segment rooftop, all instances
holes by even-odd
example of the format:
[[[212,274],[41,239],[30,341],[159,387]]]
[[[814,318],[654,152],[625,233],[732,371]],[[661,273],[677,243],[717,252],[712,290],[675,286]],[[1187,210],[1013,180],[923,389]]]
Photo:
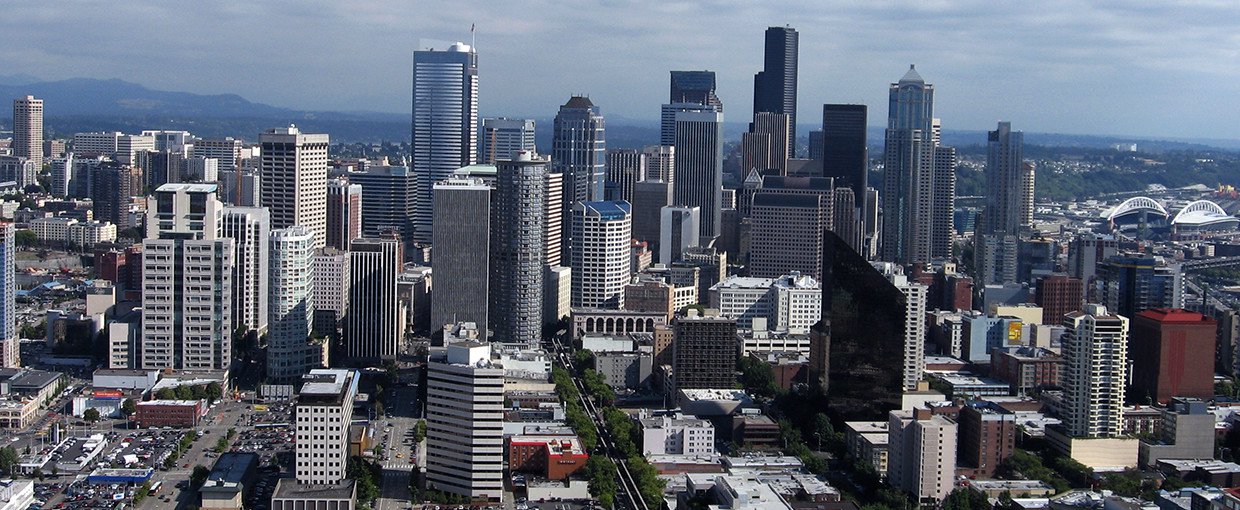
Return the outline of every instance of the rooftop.
[[[355,484],[353,480],[347,480],[334,484],[303,484],[291,478],[281,478],[277,483],[272,499],[335,500],[353,500],[355,493]]]
[[[752,400],[750,396],[743,390],[739,389],[684,389],[680,390],[683,399],[692,401],[703,400],[724,400],[748,402]]]
[[[239,483],[243,482],[245,476],[250,469],[258,464],[258,453],[249,453],[229,452],[220,455],[207,479],[209,482],[218,482]]]

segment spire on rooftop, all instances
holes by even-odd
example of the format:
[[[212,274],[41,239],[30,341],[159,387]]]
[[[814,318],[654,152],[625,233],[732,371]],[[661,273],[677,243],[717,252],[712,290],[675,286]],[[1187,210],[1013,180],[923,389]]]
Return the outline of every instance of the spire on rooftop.
[[[907,72],[899,81],[899,83],[925,83],[924,80],[916,70],[914,65],[910,64],[909,70]]]

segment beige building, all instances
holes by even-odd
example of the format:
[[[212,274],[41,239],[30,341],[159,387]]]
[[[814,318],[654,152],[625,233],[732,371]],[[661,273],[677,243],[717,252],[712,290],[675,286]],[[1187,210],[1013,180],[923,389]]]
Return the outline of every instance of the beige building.
[[[28,94],[23,98],[13,100],[13,127],[12,152],[14,156],[26,158],[35,163],[36,168],[41,168],[44,160],[43,141],[43,123],[44,101]]]
[[[291,125],[286,128],[271,129],[260,135],[261,154],[260,167],[260,204],[270,210],[270,228],[274,230],[299,225],[309,228],[315,237],[315,248],[323,248],[326,244],[327,178],[329,134],[303,134],[296,126]]]
[[[932,414],[928,408],[909,410],[890,411],[888,426],[888,461],[887,472],[888,482],[898,489],[914,495],[922,502],[939,503],[954,489],[957,443],[957,424],[942,416]]]

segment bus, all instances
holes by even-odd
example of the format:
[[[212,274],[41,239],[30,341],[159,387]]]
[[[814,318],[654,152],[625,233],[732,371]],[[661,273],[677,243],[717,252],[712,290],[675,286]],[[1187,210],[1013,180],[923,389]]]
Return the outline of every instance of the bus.
[[[162,481],[155,481],[150,487],[148,492],[148,496],[156,496],[161,488],[163,483]]]

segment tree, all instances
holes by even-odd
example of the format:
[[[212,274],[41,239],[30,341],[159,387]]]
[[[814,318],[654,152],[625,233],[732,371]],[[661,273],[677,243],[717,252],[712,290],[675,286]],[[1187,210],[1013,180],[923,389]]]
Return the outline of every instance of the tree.
[[[92,408],[84,411],[83,414],[83,419],[87,421],[92,423],[97,422],[100,418],[100,412],[96,409]]]
[[[942,506],[942,510],[990,510],[991,506],[988,501],[986,495],[981,492],[962,487],[953,490],[944,500]]]
[[[13,475],[13,469],[19,461],[19,457],[15,449],[11,446],[6,446],[0,449],[0,470],[7,475]]]
[[[418,421],[415,427],[415,434],[414,438],[416,443],[420,443],[425,439],[426,435],[426,424],[425,420],[418,420]]]
[[[123,401],[121,410],[123,415],[126,417],[129,417],[136,413],[136,402],[132,398],[128,398]]]
[[[190,480],[191,482],[191,486],[196,489],[202,486],[205,482],[210,474],[210,469],[201,465],[197,465],[193,468]]]
[[[29,248],[38,245],[38,236],[31,230],[26,230],[24,229],[15,231],[15,239],[18,246],[25,248]]]
[[[207,394],[205,385],[195,385],[190,387],[191,400],[203,400],[207,398]]]
[[[379,494],[377,482],[381,471],[377,465],[370,463],[358,456],[354,456],[349,459],[346,469],[346,477],[356,481],[358,502],[368,502],[373,501]]]
[[[385,407],[381,401],[374,401],[374,411],[377,416],[383,416],[385,413]]]
[[[176,387],[173,391],[177,399],[182,400],[191,400],[194,396],[193,391],[190,387],[185,385],[181,385]]]
[[[164,400],[173,400],[177,398],[176,392],[171,388],[165,387],[157,391],[156,394],[157,399]]]

